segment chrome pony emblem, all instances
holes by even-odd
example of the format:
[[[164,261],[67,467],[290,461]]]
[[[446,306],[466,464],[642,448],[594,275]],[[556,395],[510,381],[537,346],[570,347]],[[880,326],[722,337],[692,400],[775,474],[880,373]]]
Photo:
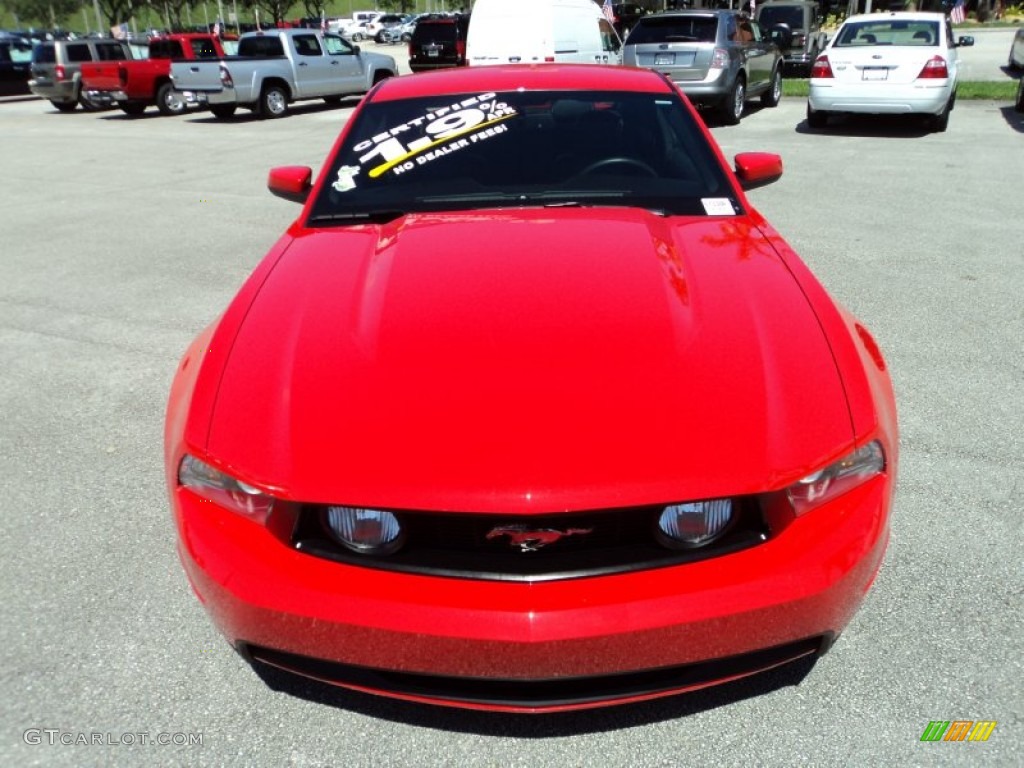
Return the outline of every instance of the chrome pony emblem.
[[[563,530],[544,528],[534,529],[524,525],[509,525],[497,527],[488,532],[485,538],[489,541],[507,536],[511,547],[518,547],[520,552],[533,552],[569,536],[590,534],[593,530],[592,528],[570,528]]]

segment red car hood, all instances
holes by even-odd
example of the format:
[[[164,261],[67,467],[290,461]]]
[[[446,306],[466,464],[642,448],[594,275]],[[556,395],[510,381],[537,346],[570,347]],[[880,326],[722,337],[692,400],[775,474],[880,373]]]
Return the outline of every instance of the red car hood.
[[[299,232],[260,290],[241,325],[222,376],[210,427],[208,451],[247,480],[299,500],[385,507],[528,513],[674,501],[767,490],[816,468],[852,445],[852,428],[844,392],[829,346],[797,282],[761,233],[746,220],[731,218],[668,219],[641,211],[619,209],[410,216],[388,225]]]

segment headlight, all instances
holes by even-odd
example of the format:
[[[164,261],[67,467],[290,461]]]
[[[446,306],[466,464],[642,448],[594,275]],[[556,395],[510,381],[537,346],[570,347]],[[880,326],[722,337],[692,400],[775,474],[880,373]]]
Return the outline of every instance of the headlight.
[[[716,539],[725,532],[734,516],[732,499],[718,499],[706,501],[671,505],[665,508],[658,520],[658,537],[662,544],[671,548],[693,548],[705,545]]]
[[[802,514],[845,493],[885,470],[885,456],[880,442],[872,441],[843,458],[823,469],[806,476],[786,489],[787,495],[797,515]]]
[[[393,513],[380,510],[342,506],[330,506],[326,512],[327,525],[332,535],[345,547],[360,554],[373,555],[389,554],[395,551],[402,545],[404,537],[400,523]]]
[[[274,499],[256,488],[224,473],[190,455],[185,455],[180,464],[178,478],[180,484],[190,489],[201,497],[262,524],[264,523],[272,508]]]

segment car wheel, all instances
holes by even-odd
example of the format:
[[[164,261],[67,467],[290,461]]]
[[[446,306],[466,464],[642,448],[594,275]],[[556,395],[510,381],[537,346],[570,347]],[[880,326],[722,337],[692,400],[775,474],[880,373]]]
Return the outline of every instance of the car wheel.
[[[288,110],[288,94],[284,87],[279,85],[269,85],[264,87],[260,97],[259,112],[260,116],[265,118],[272,119],[280,118],[287,114]]]
[[[1018,85],[1015,103],[1015,111],[1024,113],[1024,77],[1018,80]]]
[[[138,116],[143,114],[146,108],[146,104],[139,102],[134,102],[128,101],[119,105],[120,109],[127,115],[132,116]]]
[[[814,129],[822,129],[826,127],[828,118],[828,112],[813,110],[808,103],[806,117],[808,125]]]
[[[782,70],[781,65],[777,67],[772,76],[769,88],[761,96],[761,104],[765,107],[772,108],[777,107],[780,102],[782,95]]]
[[[731,125],[735,125],[739,123],[743,113],[745,103],[746,95],[745,81],[742,75],[738,75],[729,93],[720,105],[720,113],[726,124]]]
[[[210,106],[211,113],[218,119],[226,119],[232,117],[236,110],[236,105],[232,104],[219,104]]]
[[[406,43],[411,42],[413,36],[409,33],[403,33],[401,37],[401,42]]]
[[[51,100],[51,104],[58,110],[65,113],[74,111],[77,107],[78,103],[74,101],[70,102],[63,102]]]
[[[158,109],[161,115],[166,116],[170,116],[183,114],[187,109],[187,104],[179,92],[175,89],[171,83],[165,83],[160,86],[157,92],[156,100]]]

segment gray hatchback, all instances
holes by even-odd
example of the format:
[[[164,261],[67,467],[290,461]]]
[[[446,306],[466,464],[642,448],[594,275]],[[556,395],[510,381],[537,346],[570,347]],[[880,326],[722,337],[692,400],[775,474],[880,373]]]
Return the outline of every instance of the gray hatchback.
[[[640,18],[625,40],[622,63],[663,72],[696,104],[715,108],[726,123],[735,125],[741,118],[747,98],[759,96],[763,105],[774,108],[780,101],[782,89],[782,57],[779,48],[770,40],[759,25],[740,12],[725,10],[695,10],[654,14]]]

